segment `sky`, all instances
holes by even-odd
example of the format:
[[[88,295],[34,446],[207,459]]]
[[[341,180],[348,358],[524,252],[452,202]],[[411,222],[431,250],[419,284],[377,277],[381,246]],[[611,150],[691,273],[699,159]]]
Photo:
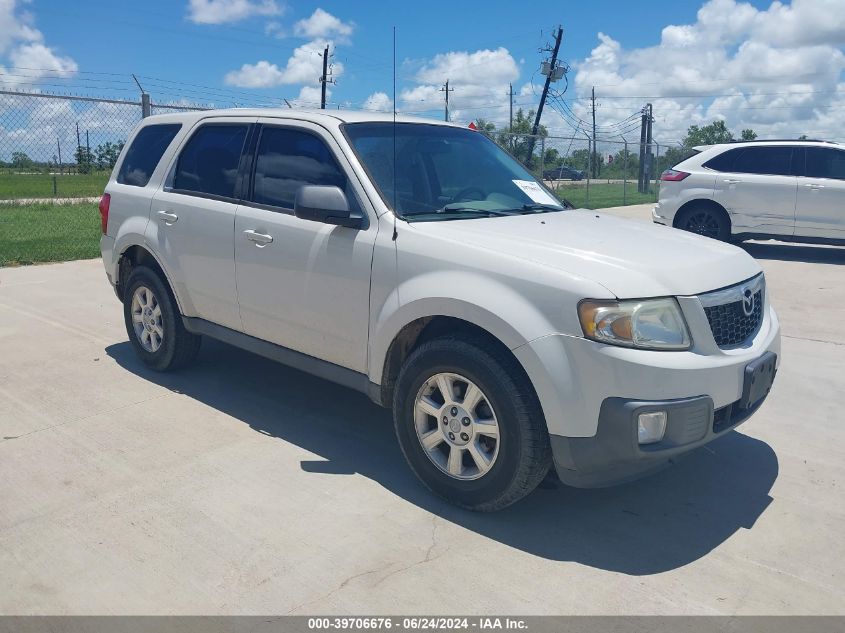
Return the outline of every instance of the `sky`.
[[[449,79],[451,120],[466,123],[479,117],[507,127],[509,85],[513,86],[515,108],[535,109],[545,79],[538,70],[559,24],[564,30],[560,58],[570,67],[565,79],[555,83],[542,120],[550,134],[564,137],[583,134],[592,117],[589,95],[595,86],[598,137],[636,138],[639,114],[645,102],[653,103],[655,139],[666,144],[682,139],[688,126],[723,118],[735,133],[751,127],[762,137],[845,139],[845,0],[794,0],[790,2],[715,0],[552,2],[514,1],[414,2],[255,0],[148,0],[144,3],[110,0],[0,0],[0,90],[37,91],[139,99],[132,72],[155,102],[208,104],[220,107],[283,104],[283,98],[298,107],[318,106],[323,49],[330,46],[333,84],[329,85],[329,107],[393,111],[393,31],[396,27],[396,110],[442,119],[445,80]]]

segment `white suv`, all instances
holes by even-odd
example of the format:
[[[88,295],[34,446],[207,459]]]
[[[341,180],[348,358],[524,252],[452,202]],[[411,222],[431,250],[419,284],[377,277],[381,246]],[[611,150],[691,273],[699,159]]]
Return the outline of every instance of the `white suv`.
[[[741,249],[693,235],[562,206],[534,176],[481,133],[444,123],[374,114],[288,110],[226,110],[150,117],[142,122],[123,151],[101,201],[103,263],[122,305],[129,339],[142,362],[158,371],[176,368],[195,358],[203,335],[219,339],[367,394],[373,401],[393,409],[397,438],[413,471],[431,490],[466,508],[494,511],[530,493],[553,466],[562,481],[581,486],[605,485],[647,473],[731,430],[759,407],[773,383],[779,351],[779,327],[759,265]]]
[[[696,147],[697,154],[662,174],[658,204],[653,208],[653,221],[725,241],[758,238],[773,238],[778,240],[845,244],[845,146],[821,141],[755,141]]]

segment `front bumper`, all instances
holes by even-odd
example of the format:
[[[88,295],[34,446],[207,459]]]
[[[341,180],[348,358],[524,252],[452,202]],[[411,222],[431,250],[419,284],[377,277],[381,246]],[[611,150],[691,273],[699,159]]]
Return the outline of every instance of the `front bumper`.
[[[596,436],[588,438],[550,437],[556,471],[563,482],[576,487],[602,487],[621,483],[647,475],[663,468],[679,457],[711,441],[735,428],[750,417],[766,398],[767,394],[750,408],[741,408],[740,400],[715,410],[712,398],[708,396],[662,401],[643,401],[620,398],[607,398],[601,406]],[[637,419],[639,414],[658,410],[667,412],[666,432],[660,442],[642,445],[638,444]]]
[[[558,334],[543,337],[512,350],[529,376],[539,398],[551,439],[556,467],[562,480],[575,485],[588,486],[606,485],[643,475],[664,465],[673,458],[704,444],[747,419],[754,410],[740,413],[737,405],[744,397],[745,372],[748,365],[770,352],[780,358],[780,330],[777,316],[766,298],[765,308],[767,315],[753,339],[739,348],[722,350],[715,344],[699,299],[680,297],[679,301],[693,333],[694,347],[688,351],[674,352],[641,350],[605,345],[580,337]],[[673,431],[674,443],[642,448],[635,444],[636,422],[632,428],[629,415],[623,427],[616,407],[629,412],[630,405],[673,409],[675,424],[681,415],[699,416],[681,442]],[[608,440],[609,434],[623,433],[625,440]],[[692,428],[706,429],[696,436]]]

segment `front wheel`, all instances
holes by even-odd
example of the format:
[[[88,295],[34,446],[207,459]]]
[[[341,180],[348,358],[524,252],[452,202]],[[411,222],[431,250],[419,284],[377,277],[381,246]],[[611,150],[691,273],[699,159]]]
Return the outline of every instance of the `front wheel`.
[[[432,491],[458,505],[472,510],[491,511],[503,508],[517,501],[532,491],[547,473],[551,462],[549,439],[540,407],[529,381],[515,361],[507,352],[481,338],[469,340],[452,337],[442,337],[425,343],[412,353],[402,367],[395,390],[393,408],[396,434],[407,461],[420,480]]]

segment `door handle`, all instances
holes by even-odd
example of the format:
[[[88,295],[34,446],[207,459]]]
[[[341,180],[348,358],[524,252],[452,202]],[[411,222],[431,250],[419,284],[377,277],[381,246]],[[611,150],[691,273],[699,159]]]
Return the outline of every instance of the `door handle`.
[[[273,238],[271,235],[260,233],[254,230],[245,230],[243,233],[249,241],[251,241],[261,248],[273,242]]]
[[[805,187],[814,190],[824,189],[824,185],[819,184],[815,183],[809,183],[804,185]]]
[[[167,226],[172,225],[178,221],[178,215],[174,213],[162,210],[157,212],[160,221],[164,222]]]
[[[735,179],[724,179],[723,182],[730,184],[735,184],[743,182],[741,181],[743,180]]]

